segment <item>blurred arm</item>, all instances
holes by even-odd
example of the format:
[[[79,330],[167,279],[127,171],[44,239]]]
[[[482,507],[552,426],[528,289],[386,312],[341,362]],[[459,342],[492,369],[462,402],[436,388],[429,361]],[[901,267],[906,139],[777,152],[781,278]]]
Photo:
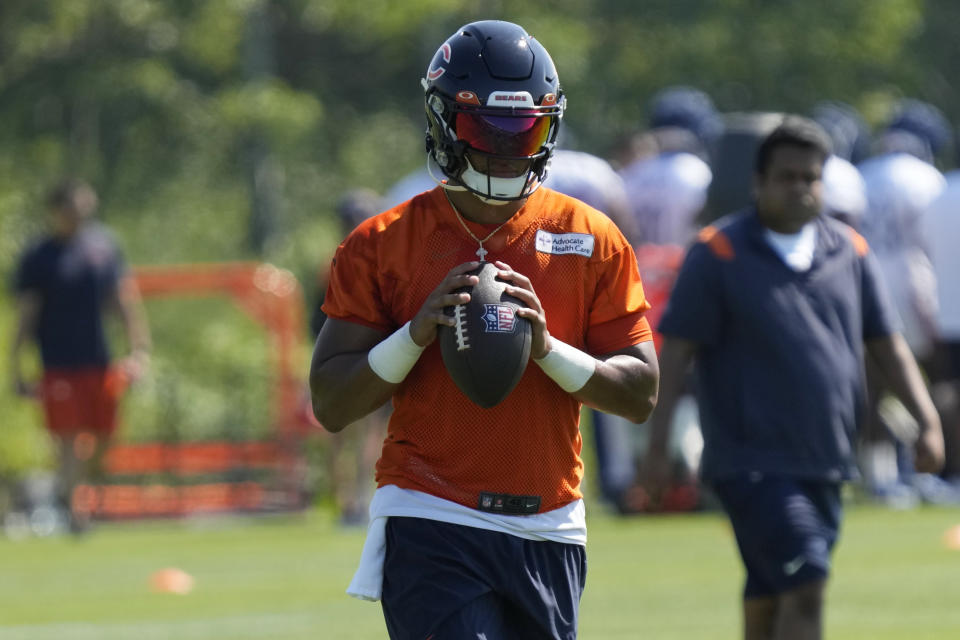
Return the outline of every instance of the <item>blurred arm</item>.
[[[130,350],[130,355],[125,362],[128,374],[134,379],[138,378],[148,364],[151,345],[151,340],[149,328],[138,287],[132,276],[124,276],[118,284],[116,303],[118,312],[122,321]]]
[[[655,504],[669,484],[670,462],[668,456],[668,446],[675,409],[684,389],[688,368],[698,346],[696,342],[665,336],[660,348],[660,363],[661,369],[659,402],[648,424],[649,432],[648,447],[640,468],[641,482]]]
[[[916,457],[915,464],[918,471],[936,473],[942,468],[944,461],[944,445],[942,429],[938,413],[928,391],[924,378],[907,344],[900,334],[896,333],[884,337],[871,339],[865,342],[869,356],[872,357],[886,383],[918,423],[920,432],[916,445]]]
[[[22,350],[24,345],[36,335],[37,325],[41,302],[40,294],[27,292],[18,294],[17,301],[17,311],[18,315],[13,339],[11,343],[10,360],[11,380],[13,384],[15,393],[26,396],[33,395],[33,388],[24,380],[21,366]]]

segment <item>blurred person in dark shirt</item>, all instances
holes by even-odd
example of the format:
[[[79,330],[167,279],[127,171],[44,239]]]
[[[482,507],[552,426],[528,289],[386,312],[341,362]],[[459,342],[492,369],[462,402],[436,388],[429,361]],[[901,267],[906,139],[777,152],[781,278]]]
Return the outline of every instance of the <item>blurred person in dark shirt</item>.
[[[869,355],[920,427],[915,445],[917,469],[936,473],[942,466],[944,454],[940,421],[918,366],[898,328],[898,321],[870,246],[854,229],[823,214],[823,167],[830,153],[830,142],[822,128],[808,119],[788,115],[760,146],[756,154],[753,205],[704,229],[688,252],[659,328],[664,338],[660,353],[662,374],[659,405],[652,418],[650,444],[641,471],[652,500],[662,494],[668,475],[666,448],[673,413],[691,361],[695,363],[698,401],[704,442],[701,475],[719,499],[732,525],[746,573],[742,607],[745,640],[821,639],[823,599],[842,518],[841,484],[856,477],[855,438],[865,403],[864,357]]]
[[[15,277],[18,319],[11,349],[11,378],[16,394],[41,400],[47,428],[58,446],[58,501],[68,517],[73,531],[85,530],[88,518],[73,502],[74,488],[95,472],[116,428],[118,402],[127,385],[141,376],[149,362],[150,336],[137,287],[114,236],[94,218],[99,203],[94,189],[83,181],[68,179],[55,186],[48,194],[49,230],[22,253]],[[117,313],[125,331],[129,355],[114,362],[108,343],[106,327],[108,313]],[[22,364],[24,348],[30,340],[38,346],[43,373],[38,382],[26,379]]]

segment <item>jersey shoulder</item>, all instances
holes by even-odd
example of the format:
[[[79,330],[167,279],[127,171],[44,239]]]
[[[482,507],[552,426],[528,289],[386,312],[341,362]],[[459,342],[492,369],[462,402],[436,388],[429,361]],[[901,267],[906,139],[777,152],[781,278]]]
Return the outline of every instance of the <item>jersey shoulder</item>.
[[[554,190],[548,187],[541,187],[532,197],[540,197],[536,205],[541,208],[542,215],[538,217],[541,224],[545,223],[571,233],[587,233],[618,240],[626,241],[619,229],[609,216],[590,204],[572,196]]]
[[[531,223],[525,233],[533,233],[538,252],[554,253],[553,248],[559,243],[566,245],[570,243],[580,244],[587,243],[590,247],[589,256],[586,251],[579,254],[593,263],[605,261],[626,250],[632,251],[631,245],[615,222],[604,213],[585,202],[545,187],[541,187],[530,198],[538,198],[534,205],[539,208],[539,214],[530,217]]]
[[[359,248],[364,245],[372,245],[386,241],[399,241],[416,232],[419,223],[436,217],[430,214],[436,209],[434,190],[428,190],[366,219],[357,225],[344,240],[343,245]]]
[[[683,152],[669,154],[664,158],[668,174],[674,176],[676,180],[692,187],[706,188],[712,180],[712,172],[708,164],[694,154]]]
[[[861,258],[867,255],[870,251],[869,243],[864,236],[860,234],[857,230],[845,222],[832,217],[828,215],[822,215],[817,219],[820,231],[825,235],[825,239],[820,241],[826,243],[835,242],[849,247]]]
[[[938,191],[943,188],[945,181],[943,174],[935,167],[915,157],[905,153],[897,153],[872,158],[867,160],[858,167],[869,192],[891,186],[901,189],[921,192]]]
[[[620,174],[627,186],[646,185],[658,185],[667,182],[673,184],[682,184],[697,188],[706,188],[712,180],[712,172],[708,164],[694,154],[683,152],[671,152],[637,160],[622,169]]]
[[[728,214],[703,227],[698,233],[691,247],[690,252],[706,251],[714,258],[723,262],[733,262],[740,253],[750,226],[757,224],[755,212],[751,209],[745,209]]]

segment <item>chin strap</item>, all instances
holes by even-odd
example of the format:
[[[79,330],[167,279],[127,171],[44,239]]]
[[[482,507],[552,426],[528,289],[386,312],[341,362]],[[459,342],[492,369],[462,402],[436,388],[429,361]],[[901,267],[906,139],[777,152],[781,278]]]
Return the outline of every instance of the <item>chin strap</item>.
[[[542,184],[536,173],[528,169],[525,174],[514,178],[498,178],[490,176],[475,169],[470,161],[465,159],[467,167],[460,175],[457,181],[459,185],[450,186],[444,185],[452,190],[469,191],[483,202],[494,205],[503,205],[527,197],[536,191]]]

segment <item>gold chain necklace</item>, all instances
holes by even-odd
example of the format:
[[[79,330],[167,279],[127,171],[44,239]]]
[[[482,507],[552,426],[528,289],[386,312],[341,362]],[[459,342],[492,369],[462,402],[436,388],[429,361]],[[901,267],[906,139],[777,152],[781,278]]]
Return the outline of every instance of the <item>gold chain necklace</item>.
[[[444,194],[448,202],[455,213],[459,221],[467,233],[479,244],[479,249],[475,252],[481,261],[485,261],[485,257],[488,252],[483,246],[483,243],[487,241],[503,227],[509,220],[505,221],[481,240],[468,227],[464,219],[450,199],[445,189]]]

